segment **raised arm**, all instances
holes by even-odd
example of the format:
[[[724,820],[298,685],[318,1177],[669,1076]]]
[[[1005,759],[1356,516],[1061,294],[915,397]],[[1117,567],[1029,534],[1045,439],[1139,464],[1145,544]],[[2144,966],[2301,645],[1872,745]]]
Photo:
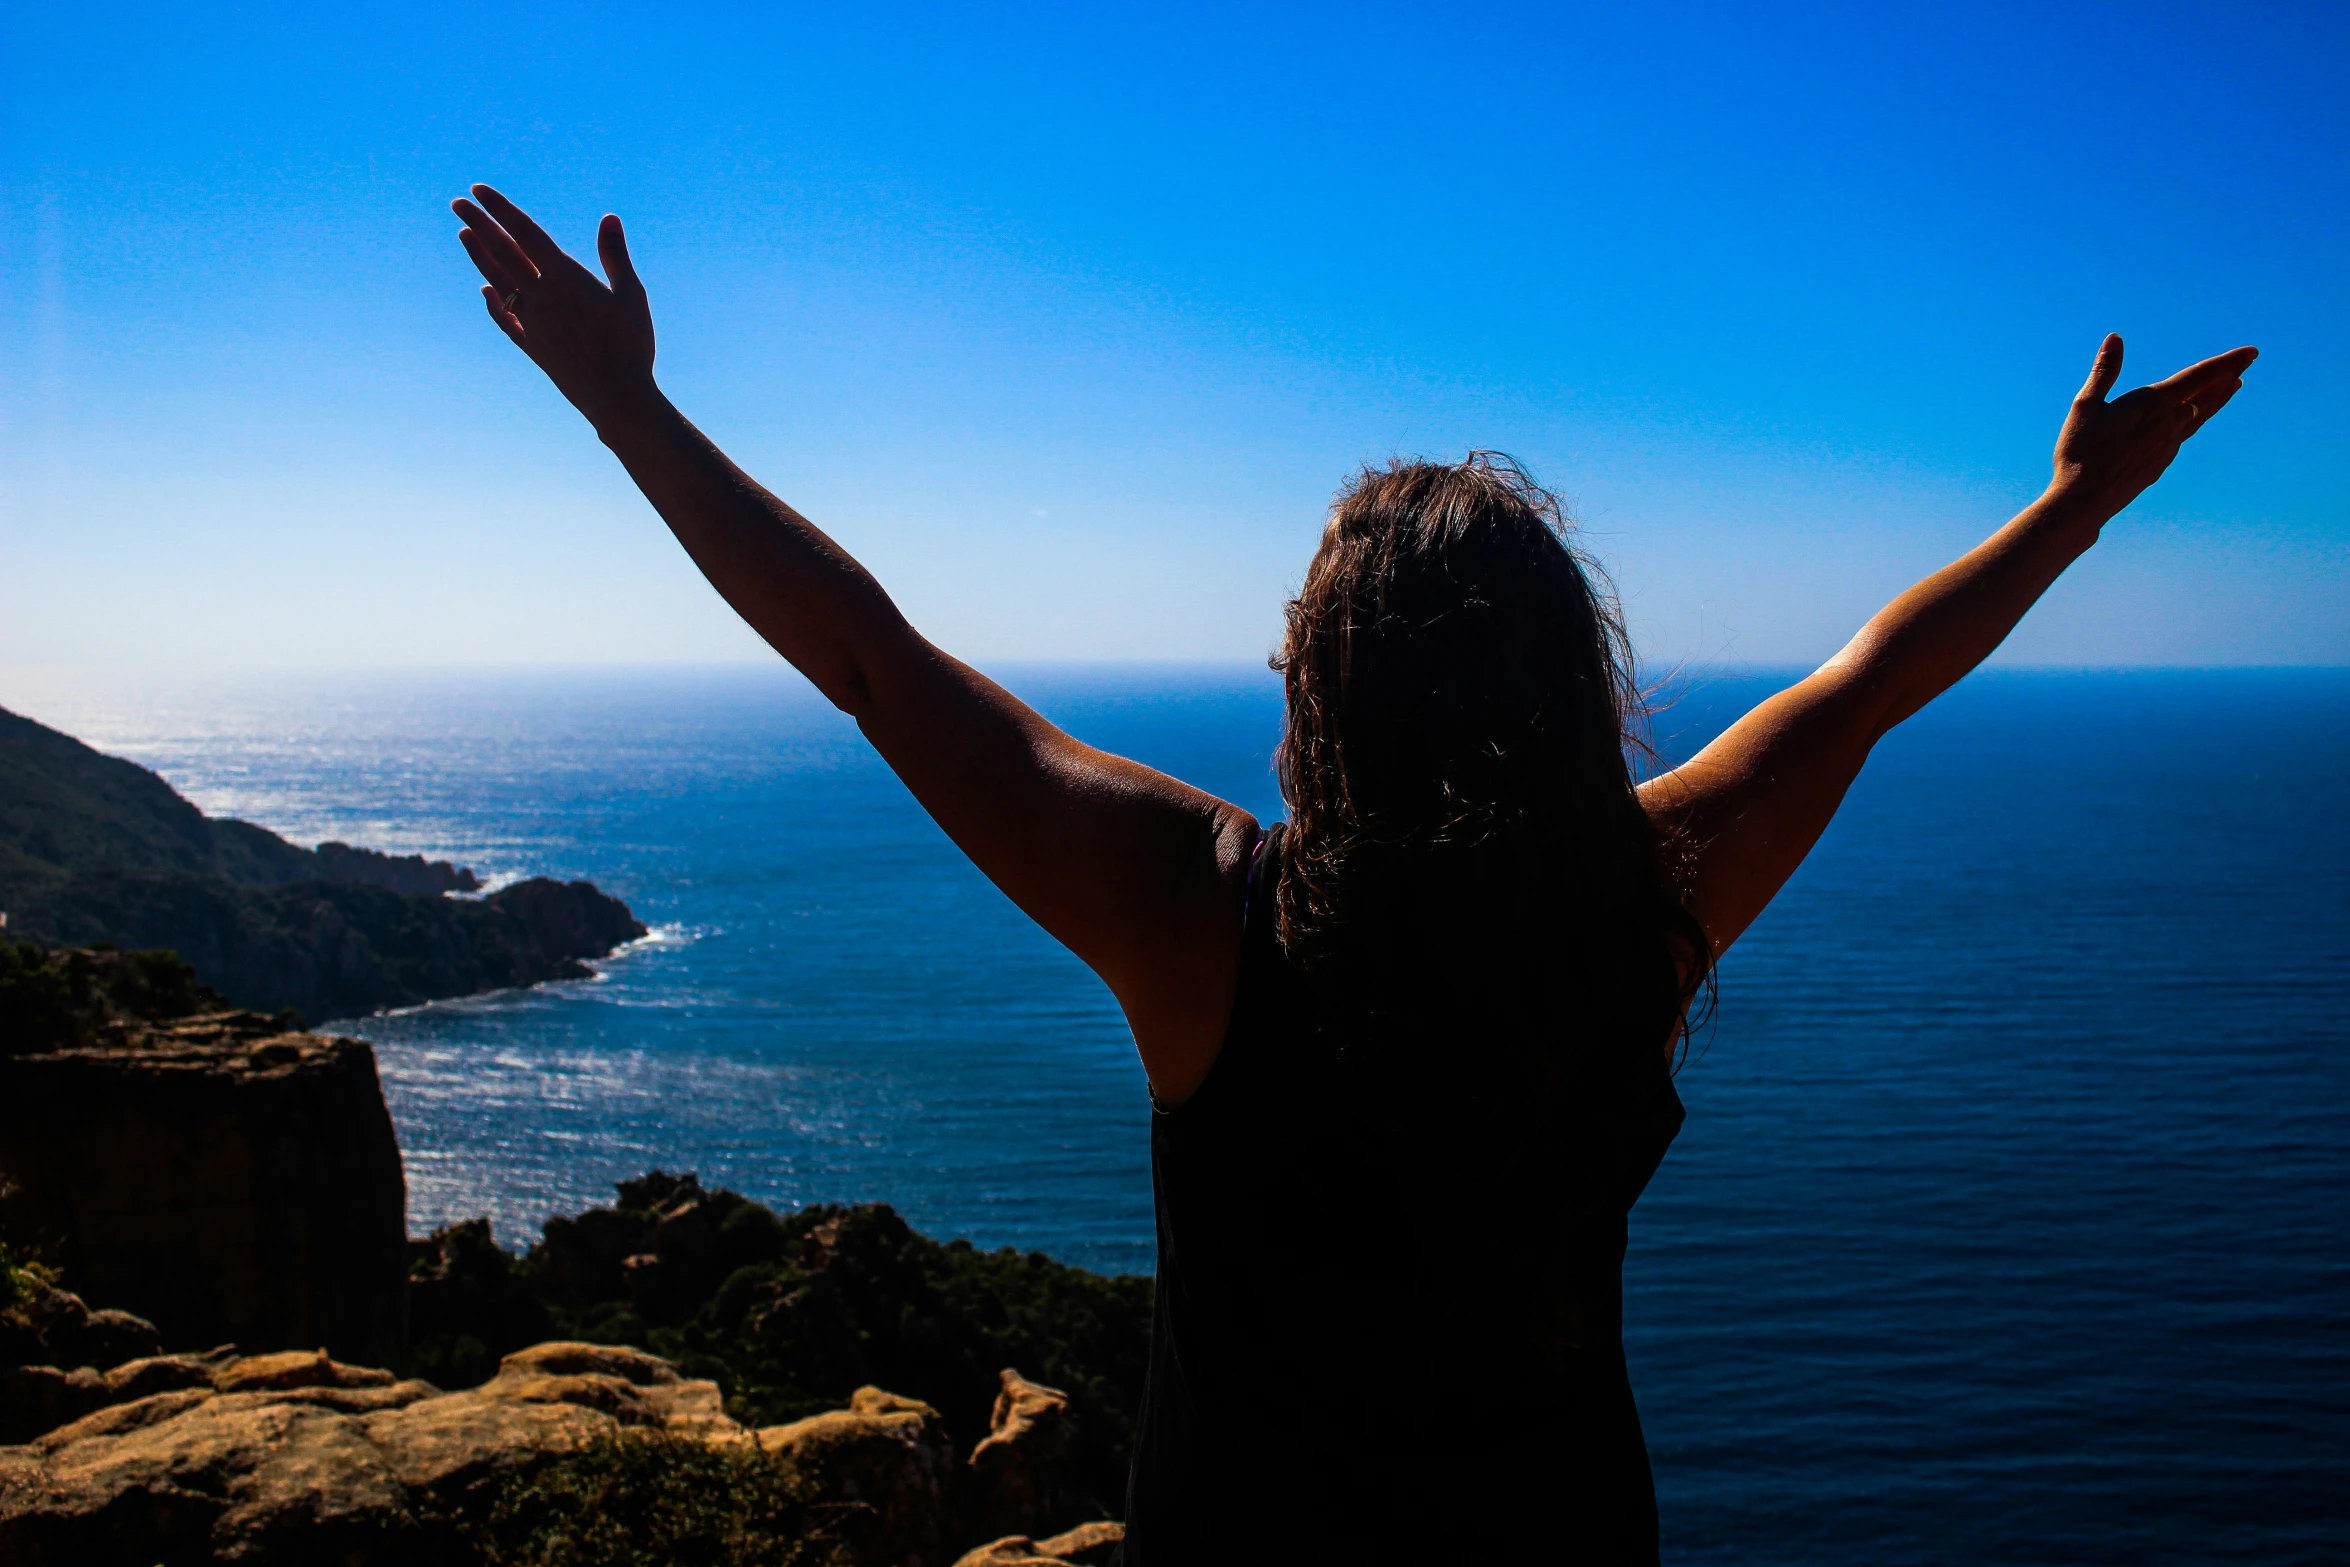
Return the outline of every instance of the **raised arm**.
[[[1668,846],[1668,866],[1719,954],[1757,917],[1817,841],[1877,740],[1971,670],[1996,647],[2069,564],[2098,540],[2102,526],[2163,474],[2183,444],[2233,396],[2258,350],[2246,347],[2207,360],[2108,402],[2121,370],[2123,341],[2109,335],[2062,428],[2048,491],[1979,546],[1895,599],[1818,671],[1752,710],[1689,762],[1641,787],[1641,798]]]
[[[1242,888],[1256,824],[1245,812],[1150,769],[1078,743],[997,685],[929,644],[904,619],[877,582],[839,545],[740,470],[668,402],[653,380],[654,334],[646,293],[631,265],[620,220],[605,216],[597,240],[609,287],[566,254],[529,217],[493,189],[476,185],[474,202],[454,202],[491,317],[595,427],[713,585],[755,630],[852,718],[944,830],[1014,902],[1095,969],[1123,1005],[1156,1095],[1179,1100],[1205,1075],[1226,1024],[1237,972]]]

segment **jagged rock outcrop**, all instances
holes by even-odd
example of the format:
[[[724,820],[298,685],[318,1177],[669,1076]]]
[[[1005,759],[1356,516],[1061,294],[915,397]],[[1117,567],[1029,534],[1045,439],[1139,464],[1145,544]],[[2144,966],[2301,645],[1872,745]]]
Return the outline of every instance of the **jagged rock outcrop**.
[[[1121,1523],[1102,1521],[1085,1524],[1039,1541],[1023,1534],[1002,1538],[968,1552],[956,1561],[953,1567],[1069,1567],[1106,1567],[1125,1535]]]
[[[416,856],[394,857],[337,843],[306,850],[250,823],[208,818],[155,774],[20,717],[0,710],[0,905],[10,934],[53,944],[175,950],[209,985],[239,1005],[272,1012],[290,1007],[312,1020],[365,1014],[382,1008],[586,975],[585,964],[646,933],[624,904],[584,882],[525,881],[474,901],[441,896],[480,887],[471,871]]]
[[[932,1406],[870,1386],[857,1389],[848,1406],[757,1432],[759,1445],[830,1501],[855,1508],[837,1528],[854,1562],[880,1567],[945,1567],[955,1542],[991,1538],[1004,1547],[1064,1522],[1085,1504],[1076,1499],[1080,1482],[1066,1395],[1005,1369],[989,1435],[958,1465],[948,1425]]]
[[[860,1389],[850,1408],[752,1433],[724,1414],[715,1383],[683,1377],[665,1361],[627,1347],[551,1341],[506,1357],[496,1378],[456,1394],[311,1352],[249,1357],[160,1357],[109,1372],[117,1398],[26,1442],[0,1448],[0,1560],[17,1567],[145,1567],[157,1561],[413,1567],[450,1558],[453,1525],[519,1475],[630,1432],[765,1454],[819,1499],[829,1541],[851,1567],[945,1567],[949,1564],[1099,1563],[1119,1536],[1116,1524],[1092,1523],[1040,1541],[1012,1536],[972,1550],[951,1498],[958,1466],[936,1410],[873,1388]]]
[[[90,1310],[77,1294],[54,1287],[37,1275],[12,1270],[9,1281],[18,1298],[0,1313],[0,1444],[23,1441],[110,1403],[193,1383],[172,1369],[177,1357],[159,1357],[160,1337],[152,1323],[119,1309]]]
[[[57,1265],[69,1290],[148,1320],[172,1346],[232,1342],[249,1351],[323,1345],[340,1359],[398,1364],[404,1347],[405,1193],[399,1152],[369,1046],[359,1041],[287,1032],[271,1018],[231,1011],[154,1024],[111,1024],[87,1042],[0,1056],[0,1165],[8,1232]]]
[[[404,895],[433,896],[454,892],[478,892],[483,884],[471,869],[457,867],[446,861],[428,861],[421,855],[395,856],[330,840],[317,846],[315,863],[319,876],[326,880],[373,886]]]
[[[973,1447],[960,1489],[965,1534],[983,1537],[1032,1533],[1090,1509],[1078,1470],[1075,1424],[1066,1392],[1029,1381],[1013,1368],[1000,1371],[1001,1388],[991,1414],[990,1434]]]
[[[925,1404],[868,1386],[857,1390],[848,1409],[825,1412],[757,1433],[760,1446],[826,1498],[854,1508],[838,1527],[853,1559],[863,1567],[945,1567],[954,1519],[955,1464],[952,1441],[938,1412]]]
[[[30,1364],[107,1367],[156,1352],[161,1346],[154,1324],[119,1309],[91,1310],[80,1296],[52,1285],[37,1274],[11,1273],[10,1302],[0,1312],[0,1367]]]

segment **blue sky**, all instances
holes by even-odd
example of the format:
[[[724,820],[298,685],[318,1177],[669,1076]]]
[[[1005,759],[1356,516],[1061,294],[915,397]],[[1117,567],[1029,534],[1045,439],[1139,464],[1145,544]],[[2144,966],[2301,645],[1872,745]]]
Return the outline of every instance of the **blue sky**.
[[[1261,657],[1338,480],[1364,459],[1504,447],[1563,492],[1620,583],[1641,645],[1658,660],[1795,662],[1825,655],[1877,604],[2036,494],[2058,418],[2104,330],[2126,333],[2133,383],[2242,341],[2266,351],[2245,393],[2034,614],[2002,656],[2051,663],[2350,662],[2349,8],[2338,6],[778,8],[334,6],[80,10],[9,2],[0,19],[0,666],[203,667],[710,660],[760,657],[584,426],[485,320],[445,202],[474,178],[495,181],[579,249],[605,209],[624,214],[657,312],[663,385],[742,463],[863,556],[935,639],[976,659]]]

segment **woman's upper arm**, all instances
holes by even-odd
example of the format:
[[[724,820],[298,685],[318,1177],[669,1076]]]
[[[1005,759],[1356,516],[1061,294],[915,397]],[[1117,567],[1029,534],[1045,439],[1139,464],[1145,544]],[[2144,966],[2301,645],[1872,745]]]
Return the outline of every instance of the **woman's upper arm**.
[[[899,655],[875,660],[856,717],[863,731],[947,834],[1009,898],[1103,977],[1126,1011],[1154,1093],[1169,1103],[1186,1096],[1212,1063],[1225,1031],[1237,977],[1247,865],[1257,826],[1248,813],[1155,770],[1085,745],[1060,730],[995,683],[910,634]]]
[[[1755,707],[1687,763],[1641,786],[1639,796],[1664,845],[1666,872],[1706,931],[1715,956],[1728,948],[1762,911],[1801,863],[1829,823],[1879,734],[1883,700],[1869,689],[1865,673],[1834,662]]]

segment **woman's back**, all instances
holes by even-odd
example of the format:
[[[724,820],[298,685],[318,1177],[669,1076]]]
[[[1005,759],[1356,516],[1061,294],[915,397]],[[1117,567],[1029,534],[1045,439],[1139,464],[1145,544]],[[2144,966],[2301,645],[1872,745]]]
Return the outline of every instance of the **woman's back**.
[[[1627,1215],[1682,1119],[1661,1051],[1636,1051],[1597,1095],[1563,1105],[1507,1011],[1462,994],[1444,1016],[1378,1030],[1303,973],[1281,950],[1271,894],[1284,830],[1274,828],[1252,872],[1239,984],[1228,1038],[1207,1081],[1179,1108],[1153,1117],[1160,1261],[1153,1355],[1128,1506],[1127,1567],[1259,1559],[1652,1561],[1657,1551],[1653,1491],[1620,1347],[1620,1277]]]

